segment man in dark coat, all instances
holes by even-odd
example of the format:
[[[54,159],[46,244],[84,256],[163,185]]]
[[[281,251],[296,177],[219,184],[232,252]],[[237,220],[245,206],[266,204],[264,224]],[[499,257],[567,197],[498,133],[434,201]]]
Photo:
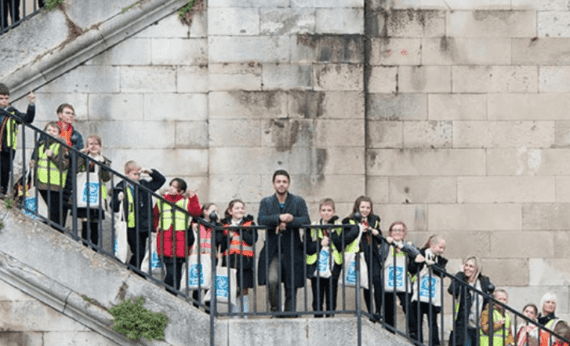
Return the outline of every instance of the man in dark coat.
[[[278,170],[273,174],[274,195],[264,198],[260,203],[258,219],[259,225],[267,226],[266,241],[259,257],[258,274],[258,285],[268,285],[269,301],[273,312],[279,311],[280,282],[285,282],[285,311],[295,311],[297,288],[302,287],[305,281],[304,269],[305,263],[305,256],[303,252],[303,246],[300,236],[299,227],[303,225],[310,225],[308,210],[305,200],[301,197],[293,195],[288,192],[290,177],[286,170]]]

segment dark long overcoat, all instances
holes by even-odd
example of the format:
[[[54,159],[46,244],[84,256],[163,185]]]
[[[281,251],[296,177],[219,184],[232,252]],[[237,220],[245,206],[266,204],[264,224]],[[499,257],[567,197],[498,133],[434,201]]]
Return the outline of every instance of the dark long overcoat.
[[[305,258],[299,229],[301,225],[310,225],[310,219],[307,206],[305,200],[301,197],[293,195],[289,193],[283,207],[281,207],[275,194],[274,195],[261,199],[258,217],[259,225],[267,226],[265,243],[259,257],[258,272],[258,285],[266,285],[267,266],[271,261],[274,256],[278,255],[280,247],[281,251],[281,282],[290,282],[294,277],[294,285],[298,288],[303,286],[305,281]],[[287,224],[287,229],[276,234],[276,229],[280,223],[280,214],[290,213],[293,217],[293,221]]]

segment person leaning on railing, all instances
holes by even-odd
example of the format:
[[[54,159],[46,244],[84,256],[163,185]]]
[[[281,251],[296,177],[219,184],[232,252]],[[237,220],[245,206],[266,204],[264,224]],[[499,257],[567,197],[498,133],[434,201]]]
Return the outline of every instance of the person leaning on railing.
[[[512,329],[510,314],[506,312],[502,305],[495,303],[489,303],[483,310],[481,314],[480,321],[479,346],[510,346],[514,345],[514,339]],[[493,295],[497,301],[506,305],[508,304],[508,295],[506,291],[502,289],[497,289]],[[492,343],[489,339],[490,334],[492,338]]]
[[[1,148],[0,153],[0,194],[7,193],[13,159],[16,153],[18,130],[18,124],[23,123],[32,123],[35,117],[35,96],[32,91],[28,96],[29,102],[26,113],[22,113],[10,105],[10,92],[8,87],[4,84],[0,83],[0,144]]]
[[[482,270],[482,262],[475,256],[468,256],[463,263],[462,271],[458,272],[448,288],[448,292],[453,296],[455,300],[454,314],[455,318],[454,323],[453,330],[450,336],[450,346],[476,345],[476,341],[478,337],[478,326],[479,322],[478,318],[482,310],[488,302],[488,300],[478,296],[469,288],[473,287],[487,294],[491,294],[495,289],[489,278],[481,274]],[[459,283],[464,282],[467,286]]]

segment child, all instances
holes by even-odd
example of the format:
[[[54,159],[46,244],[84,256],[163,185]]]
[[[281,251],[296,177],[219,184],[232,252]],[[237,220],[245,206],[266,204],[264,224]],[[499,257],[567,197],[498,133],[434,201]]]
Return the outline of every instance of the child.
[[[94,203],[87,198],[89,208],[85,207],[77,207],[77,217],[84,220],[82,223],[82,238],[86,245],[88,240],[97,249],[99,246],[99,221],[104,219],[105,215],[107,196],[107,190],[105,183],[111,179],[111,175],[109,171],[95,164],[94,161],[101,162],[104,166],[109,167],[112,162],[101,154],[102,140],[98,135],[90,135],[87,139],[87,147],[81,151],[88,155],[90,159],[86,159],[80,155],[77,159],[77,174],[84,172],[92,173],[99,172],[90,176],[89,183],[100,183],[100,199]],[[79,190],[83,192],[83,186],[77,186]],[[79,201],[84,196],[77,196]]]
[[[151,231],[151,221],[150,208],[152,201],[152,195],[144,189],[140,189],[137,185],[140,185],[152,191],[156,191],[164,184],[166,180],[164,176],[156,170],[152,169],[142,169],[139,164],[134,161],[128,161],[125,165],[125,175],[130,180],[123,180],[117,184],[113,191],[113,197],[111,202],[111,206],[114,212],[118,212],[122,203],[127,225],[127,241],[133,255],[130,260],[129,264],[139,270],[145,255],[146,244]],[[151,179],[150,181],[140,179],[141,173],[146,173],[150,175]],[[131,181],[138,184],[134,186]]]
[[[154,229],[158,229],[157,242],[157,252],[159,256],[163,256],[166,269],[166,277],[164,281],[168,286],[173,287],[177,290],[180,288],[180,280],[182,272],[182,265],[188,255],[187,249],[194,241],[194,237],[193,232],[187,232],[191,222],[191,217],[187,214],[176,208],[172,204],[186,211],[192,216],[198,217],[201,213],[200,205],[195,191],[189,190],[186,198],[185,194],[187,189],[187,183],[181,178],[175,178],[171,180],[168,191],[164,196],[165,201],[158,200],[153,210]]]
[[[414,292],[410,308],[409,319],[409,324],[410,336],[412,340],[416,340],[423,344],[423,314],[427,315],[430,332],[429,346],[440,346],[440,341],[438,331],[437,316],[441,311],[442,304],[441,300],[443,273],[448,260],[441,256],[445,250],[446,244],[444,239],[436,235],[432,235],[420,250],[420,254],[416,256],[415,261],[410,261],[410,271],[414,275]]]
[[[48,205],[49,213],[49,219],[56,225],[63,226],[63,219],[60,206],[62,203],[61,199],[63,190],[65,186],[68,166],[69,166],[69,160],[67,150],[61,145],[60,138],[60,130],[56,122],[50,122],[45,127],[45,131],[51,136],[46,136],[38,143],[38,147],[34,155],[37,165],[36,170],[37,188],[41,195]]]
[[[490,302],[481,313],[480,322],[479,346],[487,346],[491,345],[495,346],[514,345],[514,338],[512,332],[510,315],[505,311],[503,306],[499,304]],[[506,291],[502,289],[497,289],[493,295],[496,300],[506,305],[508,304],[508,295]],[[489,334],[491,334],[492,340],[491,344],[489,340]],[[493,307],[492,312],[492,319],[490,310],[491,306]]]
[[[245,216],[245,204],[242,200],[234,199],[229,204],[225,212],[225,218],[221,223],[226,227],[241,227],[238,229],[225,229],[224,234],[225,238],[222,244],[223,256],[222,266],[228,266],[228,258],[230,267],[238,269],[237,274],[237,284],[239,295],[238,302],[234,302],[234,312],[249,312],[249,305],[248,288],[254,287],[253,275],[254,259],[254,245],[258,238],[258,233],[256,229],[250,229],[249,226],[255,226],[252,215]],[[238,309],[239,305],[241,305],[242,309]]]
[[[369,197],[361,196],[355,200],[352,213],[348,217],[343,220],[342,224],[358,225],[358,228],[352,228],[346,232],[344,242],[346,253],[355,252],[364,252],[364,256],[368,267],[369,285],[374,290],[364,289],[364,297],[368,311],[371,315],[370,320],[376,323],[380,318],[380,311],[382,304],[382,271],[380,255],[377,250],[383,242],[380,226],[380,217],[374,214],[372,201]],[[372,301],[372,292],[377,307],[373,310]],[[360,234],[361,236],[360,243],[356,242]]]
[[[18,127],[17,125],[23,123],[32,123],[35,116],[35,96],[32,91],[28,96],[29,103],[25,114],[20,112],[10,105],[10,92],[8,87],[4,84],[0,83],[0,143],[1,147],[0,156],[0,193],[7,193],[11,169],[12,171],[12,162],[15,155],[15,151],[17,143]]]
[[[326,303],[328,315],[332,317],[336,307],[339,274],[342,268],[343,258],[343,253],[337,249],[342,249],[342,227],[334,228],[325,228],[313,227],[310,231],[310,239],[307,243],[307,273],[310,277],[313,296],[313,302],[312,306],[314,311],[322,311],[326,295]],[[312,223],[314,225],[343,225],[335,214],[335,204],[332,199],[326,198],[320,202],[319,209],[320,221]],[[326,261],[325,267],[331,269],[330,276],[326,276],[320,265],[322,260]],[[322,250],[328,248],[328,256],[321,258]],[[322,317],[322,314],[315,314],[315,317]],[[356,232],[359,228],[355,225]]]

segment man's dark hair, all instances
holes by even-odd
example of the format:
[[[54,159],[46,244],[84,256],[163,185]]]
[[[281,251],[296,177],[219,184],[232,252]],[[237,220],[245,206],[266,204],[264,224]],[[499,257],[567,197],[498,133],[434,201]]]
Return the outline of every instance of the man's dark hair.
[[[286,170],[280,169],[281,170],[277,170],[274,172],[272,181],[274,182],[277,176],[279,175],[286,176],[289,182],[291,181],[289,174]]]
[[[0,94],[3,95],[8,95],[9,97],[10,93],[9,88],[4,84],[2,83],[0,83]]]
[[[66,103],[62,103],[64,104],[59,105],[57,109],[56,113],[63,113],[64,109],[65,108],[69,108],[74,112],[75,112],[74,107],[70,104]]]

